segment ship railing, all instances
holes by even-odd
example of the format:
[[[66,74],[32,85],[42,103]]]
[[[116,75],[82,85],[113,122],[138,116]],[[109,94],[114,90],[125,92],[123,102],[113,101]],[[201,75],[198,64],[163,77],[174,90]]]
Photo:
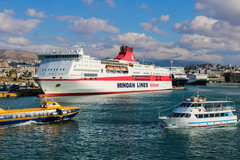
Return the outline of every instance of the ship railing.
[[[230,106],[218,107],[208,107],[206,106],[204,107],[206,111],[224,111],[228,110],[235,111],[236,110],[234,106]]]

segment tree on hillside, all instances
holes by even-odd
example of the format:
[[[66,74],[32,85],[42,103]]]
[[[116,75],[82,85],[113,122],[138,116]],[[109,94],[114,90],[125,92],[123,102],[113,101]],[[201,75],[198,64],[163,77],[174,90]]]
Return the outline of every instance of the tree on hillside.
[[[16,69],[12,69],[8,71],[7,76],[9,77],[13,77],[16,81],[17,79],[17,73]]]

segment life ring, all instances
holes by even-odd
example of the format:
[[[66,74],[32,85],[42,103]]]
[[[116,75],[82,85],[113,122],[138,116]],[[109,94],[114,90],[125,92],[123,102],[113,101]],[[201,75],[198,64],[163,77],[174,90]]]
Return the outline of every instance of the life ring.
[[[199,112],[201,112],[201,109],[198,109]]]

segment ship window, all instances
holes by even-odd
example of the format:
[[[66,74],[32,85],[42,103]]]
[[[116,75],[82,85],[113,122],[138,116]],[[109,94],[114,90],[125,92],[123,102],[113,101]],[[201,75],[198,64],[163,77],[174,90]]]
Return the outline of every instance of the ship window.
[[[210,117],[214,117],[214,114],[210,114]]]
[[[61,86],[61,84],[57,84],[56,87],[56,88]]]
[[[185,103],[182,103],[180,106],[180,107],[184,107]]]
[[[203,114],[199,114],[199,118],[203,118]]]
[[[204,118],[208,118],[210,116],[208,114],[204,114]]]
[[[179,117],[184,117],[186,115],[183,113],[179,115],[181,116]]]
[[[177,112],[176,117],[179,117],[180,113],[178,113]]]
[[[228,116],[228,113],[225,113],[225,116]]]
[[[186,107],[190,107],[191,105],[191,103],[189,103],[189,105],[188,103]]]
[[[224,113],[221,113],[221,117],[225,116],[224,115]]]
[[[221,114],[217,113],[216,112],[215,117],[219,117],[220,115]]]
[[[173,112],[172,117],[176,117],[176,113],[174,113]]]
[[[191,116],[191,114],[187,114],[187,116],[185,117],[190,118]]]

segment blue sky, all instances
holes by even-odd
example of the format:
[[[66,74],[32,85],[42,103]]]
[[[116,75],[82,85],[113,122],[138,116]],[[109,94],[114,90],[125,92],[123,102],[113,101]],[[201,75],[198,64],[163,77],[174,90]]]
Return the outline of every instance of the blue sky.
[[[229,63],[239,65],[240,55],[239,56],[240,46],[240,0],[228,0],[227,4],[225,0],[133,0],[65,0],[43,0],[39,1],[21,0],[0,0],[0,49],[19,49],[37,52],[42,52],[42,50],[49,52],[52,50],[63,51],[70,49],[72,45],[78,42],[82,42],[86,44],[85,53],[99,58],[109,57],[113,57],[119,52],[119,48],[122,44],[130,46],[134,48],[136,57],[140,59],[146,55],[146,59],[152,59],[161,60],[165,59],[195,61],[204,61],[214,63],[228,64]]]

